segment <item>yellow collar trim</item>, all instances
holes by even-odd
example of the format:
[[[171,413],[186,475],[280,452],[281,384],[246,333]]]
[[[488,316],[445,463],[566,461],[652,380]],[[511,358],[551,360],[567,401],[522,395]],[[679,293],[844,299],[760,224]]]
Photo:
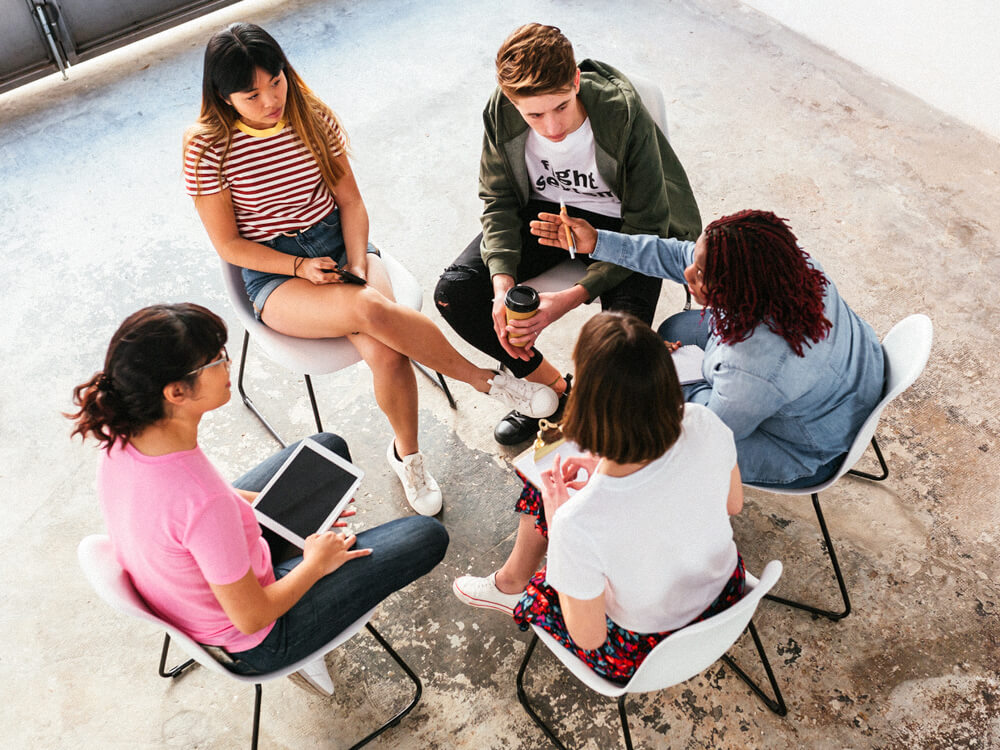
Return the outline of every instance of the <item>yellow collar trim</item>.
[[[258,137],[266,137],[274,135],[280,132],[285,127],[286,123],[283,119],[269,129],[255,129],[241,120],[236,120],[236,127],[243,132],[251,136]]]

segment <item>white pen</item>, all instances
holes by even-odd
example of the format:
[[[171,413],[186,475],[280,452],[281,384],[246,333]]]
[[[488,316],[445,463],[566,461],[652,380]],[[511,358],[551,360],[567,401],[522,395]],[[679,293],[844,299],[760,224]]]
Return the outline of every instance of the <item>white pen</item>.
[[[563,226],[565,230],[569,254],[571,259],[576,259],[576,246],[572,232],[568,224],[564,223]],[[561,199],[560,204],[560,216],[564,218],[568,218],[568,214],[565,203]]]

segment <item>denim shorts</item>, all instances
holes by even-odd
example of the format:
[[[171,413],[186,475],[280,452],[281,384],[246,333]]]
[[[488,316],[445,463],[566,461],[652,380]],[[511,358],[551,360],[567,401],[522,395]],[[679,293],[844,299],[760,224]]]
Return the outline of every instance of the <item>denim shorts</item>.
[[[280,235],[260,243],[280,252],[297,257],[329,257],[339,265],[345,264],[347,259],[338,208],[334,208],[331,212],[309,228],[290,235]],[[253,306],[255,317],[260,321],[262,311],[268,297],[276,288],[293,276],[252,270],[243,268],[242,274],[247,294]],[[378,249],[369,242],[367,252],[372,254],[379,255]]]

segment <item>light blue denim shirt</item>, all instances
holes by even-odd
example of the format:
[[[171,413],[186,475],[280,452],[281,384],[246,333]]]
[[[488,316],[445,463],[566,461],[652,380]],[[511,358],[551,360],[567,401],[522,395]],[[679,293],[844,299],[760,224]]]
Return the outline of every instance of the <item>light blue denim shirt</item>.
[[[807,342],[803,357],[797,356],[785,340],[760,323],[745,341],[724,345],[715,334],[708,337],[702,371],[706,383],[686,390],[687,400],[709,406],[735,434],[742,478],[747,483],[783,484],[815,475],[820,467],[846,452],[858,430],[881,397],[884,374],[883,351],[874,330],[847,306],[830,280],[824,294],[824,314],[833,326],[827,336],[817,343]],[[592,258],[613,263],[647,275],[684,283],[683,270],[692,263],[695,243],[646,235],[629,235],[600,231]],[[823,270],[815,259],[810,259],[813,267]]]

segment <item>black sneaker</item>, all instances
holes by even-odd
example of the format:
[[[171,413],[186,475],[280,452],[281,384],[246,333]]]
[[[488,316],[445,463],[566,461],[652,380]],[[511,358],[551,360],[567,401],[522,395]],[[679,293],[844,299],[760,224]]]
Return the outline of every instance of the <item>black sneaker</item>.
[[[535,437],[539,428],[539,419],[527,416],[517,411],[511,411],[495,426],[494,435],[496,442],[502,445],[516,445]],[[554,414],[545,418],[552,422],[558,422],[561,418],[571,387],[572,375],[567,374],[565,378],[567,385],[566,391],[559,397],[559,406]]]

